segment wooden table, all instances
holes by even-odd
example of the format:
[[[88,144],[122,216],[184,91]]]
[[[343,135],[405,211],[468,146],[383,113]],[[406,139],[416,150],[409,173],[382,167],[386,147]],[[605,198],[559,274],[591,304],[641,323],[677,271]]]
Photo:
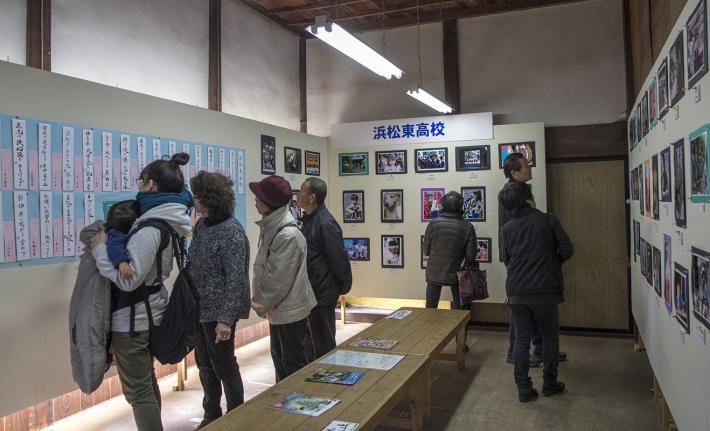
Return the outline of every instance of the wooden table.
[[[425,387],[428,356],[417,354],[406,354],[404,358],[389,371],[384,371],[322,364],[315,361],[204,428],[208,431],[233,430],[265,430],[282,431],[287,430],[320,431],[333,420],[337,420],[360,423],[358,430],[372,430],[385,419],[388,414],[405,396],[410,395],[411,419],[407,420],[407,427],[417,431],[423,428],[426,391]],[[296,392],[339,399],[340,403],[318,417],[312,417],[269,409],[270,405],[281,400],[290,392]],[[305,377],[315,372],[319,368],[337,371],[364,371],[365,375],[358,382],[351,386],[311,382],[305,381]],[[402,420],[393,420],[401,425]]]

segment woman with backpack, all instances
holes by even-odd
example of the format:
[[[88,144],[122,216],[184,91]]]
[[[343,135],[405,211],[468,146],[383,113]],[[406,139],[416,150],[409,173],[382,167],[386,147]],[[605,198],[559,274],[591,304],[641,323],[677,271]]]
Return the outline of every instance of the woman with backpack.
[[[173,246],[169,244],[159,253],[161,242],[161,230],[151,225],[136,230],[143,220],[159,219],[168,223],[181,237],[192,229],[192,221],[188,211],[193,205],[192,195],[185,188],[181,167],[189,162],[189,154],[177,153],[168,160],[154,160],[141,171],[138,181],[139,192],[136,197],[140,210],[140,215],[128,237],[126,248],[130,257],[130,264],[133,270],[133,278],[122,278],[108,256],[106,245],[106,233],[99,232],[92,241],[92,253],[101,274],[113,283],[112,293],[118,301],[112,300],[112,331],[111,346],[115,358],[124,396],[133,409],[134,420],[139,431],[149,431],[162,430],[159,393],[155,384],[153,370],[153,358],[150,352],[149,318],[145,303],[149,305],[154,325],[159,326],[170,296],[162,283],[169,277],[173,264]]]
[[[199,295],[199,317],[200,325],[195,348],[195,358],[203,391],[204,417],[198,429],[222,416],[221,400],[223,389],[229,411],[244,403],[244,389],[234,349],[235,326],[238,320],[248,318],[250,309],[249,266],[249,242],[243,227],[239,221],[233,217],[235,208],[234,184],[231,179],[219,173],[200,172],[189,181],[195,198],[197,212],[202,216],[195,226],[188,255],[188,270],[194,281]]]

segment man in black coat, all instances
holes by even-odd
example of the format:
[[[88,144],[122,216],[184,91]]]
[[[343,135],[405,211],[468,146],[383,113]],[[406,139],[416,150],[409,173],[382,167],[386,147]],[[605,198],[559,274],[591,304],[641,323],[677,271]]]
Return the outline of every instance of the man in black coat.
[[[344,247],[341,228],[324,204],[327,193],[327,184],[319,178],[309,177],[302,184],[298,196],[298,202],[306,214],[302,218],[302,232],[307,241],[307,267],[309,279],[318,303],[312,310],[308,319],[310,330],[304,343],[307,358],[310,362],[335,348],[335,309],[340,295],[348,293],[352,284],[352,274],[349,259]]]
[[[499,202],[508,212],[511,218],[501,229],[502,253],[507,270],[506,289],[513,322],[516,328],[515,337],[514,360],[515,368],[514,375],[521,403],[534,400],[538,395],[528,374],[530,341],[535,330],[539,331],[543,341],[543,394],[548,396],[561,393],[566,386],[557,380],[559,347],[559,321],[558,304],[564,302],[561,264],[573,256],[573,245],[558,219],[552,215],[536,210],[526,185],[518,182],[509,182],[499,194]]]

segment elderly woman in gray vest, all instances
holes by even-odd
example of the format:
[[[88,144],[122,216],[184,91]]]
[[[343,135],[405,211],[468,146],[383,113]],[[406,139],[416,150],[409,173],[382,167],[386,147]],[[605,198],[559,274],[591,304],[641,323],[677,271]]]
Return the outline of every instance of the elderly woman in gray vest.
[[[203,403],[204,415],[200,428],[222,416],[221,399],[224,390],[227,412],[244,403],[244,388],[234,350],[234,339],[237,320],[249,318],[250,302],[249,273],[249,243],[244,229],[239,221],[234,218],[235,200],[232,180],[219,173],[200,172],[190,182],[196,205],[196,210],[202,215],[194,228],[192,241],[188,255],[188,269],[194,280],[199,296],[200,331],[195,348],[195,358],[203,391]]]
[[[425,273],[427,283],[426,294],[426,308],[437,308],[441,293],[442,286],[451,286],[453,308],[457,309],[461,308],[458,286],[458,280],[456,272],[463,266],[469,266],[475,264],[475,258],[477,250],[477,243],[475,230],[472,224],[463,218],[463,199],[460,193],[452,191],[443,197],[442,212],[439,217],[431,221],[426,228],[423,244],[424,252],[429,258]]]
[[[303,344],[308,330],[307,318],[317,303],[307,272],[307,243],[288,207],[292,194],[291,187],[285,179],[279,176],[269,176],[258,182],[249,183],[251,191],[255,194],[257,211],[263,216],[257,223],[260,227],[259,248],[254,262],[252,307],[258,315],[269,320],[272,359],[274,363],[277,381],[281,380],[308,364]]]

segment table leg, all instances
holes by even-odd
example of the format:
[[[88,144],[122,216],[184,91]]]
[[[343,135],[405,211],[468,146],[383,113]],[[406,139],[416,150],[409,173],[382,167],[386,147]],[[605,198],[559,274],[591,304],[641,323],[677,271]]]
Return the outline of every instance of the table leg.
[[[464,325],[458,330],[456,337],[456,352],[457,370],[465,370],[465,353],[466,331],[466,326]]]
[[[427,372],[425,368],[412,382],[410,407],[411,411],[411,429],[414,431],[419,431],[423,429],[425,412],[426,389],[425,384]]]
[[[427,420],[431,415],[431,362],[429,362],[424,372],[424,397],[425,395],[424,404],[424,416]]]

